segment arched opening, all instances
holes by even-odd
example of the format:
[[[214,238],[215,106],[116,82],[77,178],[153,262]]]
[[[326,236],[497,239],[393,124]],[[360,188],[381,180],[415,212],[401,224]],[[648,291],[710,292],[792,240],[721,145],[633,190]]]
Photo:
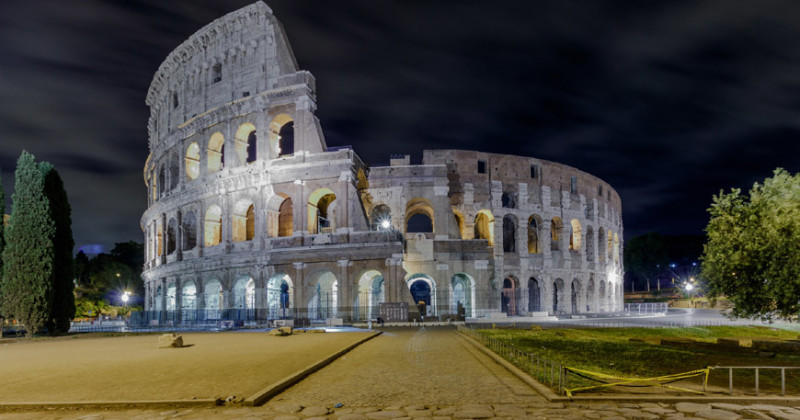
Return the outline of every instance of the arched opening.
[[[434,223],[435,223],[433,206],[431,202],[424,198],[418,197],[408,201],[406,208],[406,233],[421,232],[425,233],[434,232]]]
[[[561,233],[563,225],[562,224],[562,220],[558,217],[554,217],[551,221],[551,250],[560,250],[560,243]]]
[[[292,279],[284,273],[279,273],[270,277],[266,285],[268,314],[269,319],[279,319],[292,318],[293,299],[294,295]]]
[[[585,252],[587,261],[594,261],[594,234],[592,226],[587,226],[586,231],[586,250]]]
[[[571,225],[570,240],[569,247],[570,251],[580,251],[581,247],[582,237],[582,231],[580,222],[576,219],[572,219],[570,223]]]
[[[195,214],[193,211],[188,211],[184,216],[182,222],[183,238],[183,242],[182,246],[183,250],[190,250],[195,248],[197,243],[197,222]]]
[[[294,142],[294,126],[292,117],[284,113],[274,117],[269,126],[270,146],[274,156],[278,157],[289,156],[293,155],[295,151]]]
[[[221,319],[221,311],[223,303],[223,290],[220,281],[216,279],[213,279],[206,282],[204,286],[204,298],[206,313],[205,315],[206,319]]]
[[[540,297],[541,293],[539,287],[539,283],[535,278],[531,277],[528,282],[528,312],[537,312],[541,311],[541,306]]]
[[[256,159],[256,127],[251,123],[244,123],[238,127],[234,137],[234,149],[238,160],[241,164],[254,162]]]
[[[380,204],[373,209],[371,214],[370,221],[371,230],[378,231],[389,231],[392,227],[391,209],[385,204]]]
[[[503,208],[516,208],[516,193],[514,192],[503,192],[502,196],[501,197],[501,204]]]
[[[519,300],[517,282],[515,278],[508,276],[503,281],[503,287],[501,295],[501,311],[509,316],[513,316],[517,315],[517,303]]]
[[[474,230],[474,239],[480,239],[487,240],[489,246],[493,246],[494,217],[489,210],[480,210],[476,216]]]
[[[185,168],[186,176],[187,180],[192,180],[196,179],[199,175],[200,171],[200,148],[196,142],[192,142],[187,149],[185,159]]]
[[[234,285],[232,292],[232,303],[231,308],[237,310],[251,310],[255,308],[255,282],[253,278],[247,275],[245,275],[238,278]],[[239,313],[239,319],[245,319],[244,314]]]
[[[385,302],[385,282],[383,277],[379,271],[375,270],[369,270],[360,277],[358,284],[358,293],[354,303],[353,314],[356,319],[364,320],[376,318],[379,313],[379,307],[380,303]]]
[[[458,273],[452,277],[451,284],[453,292],[451,306],[451,312],[455,312],[459,319],[473,316],[474,287],[474,283],[471,277],[464,273]]]
[[[330,233],[333,229],[333,204],[336,199],[335,194],[330,190],[326,188],[319,188],[310,195],[308,205],[308,211],[309,233],[315,234],[320,233]]]
[[[293,232],[293,209],[292,200],[290,197],[286,197],[281,204],[279,208],[278,223],[278,236],[283,237],[292,236]]]
[[[224,136],[219,132],[215,132],[210,137],[207,150],[207,167],[209,173],[219,172],[223,168],[224,156]]]
[[[178,154],[172,154],[169,160],[169,180],[170,190],[174,190],[178,186],[180,169],[179,158]]]
[[[168,311],[176,311],[176,286],[174,282],[168,284],[167,290],[166,309]]]
[[[540,253],[539,242],[539,224],[535,215],[531,215],[529,219],[528,224],[528,228],[527,232],[528,238],[528,252],[531,254],[536,254]]]
[[[222,223],[222,213],[220,207],[216,205],[212,205],[207,209],[204,221],[205,230],[204,239],[206,248],[207,247],[215,246],[221,243],[222,229],[221,231]]]
[[[607,252],[607,261],[612,263],[613,259],[613,239],[614,235],[612,230],[610,228],[607,232],[606,248]]]
[[[159,225],[157,228],[156,243],[156,253],[159,257],[163,255],[164,251],[164,237],[163,226]]]
[[[234,208],[233,219],[233,241],[236,242],[249,241],[253,239],[255,230],[254,226],[255,216],[254,205],[248,201],[238,201]]]
[[[325,319],[337,317],[338,299],[338,282],[334,274],[330,272],[323,272],[318,278],[315,284],[314,291],[308,304],[309,312],[309,317],[313,319]]]
[[[196,295],[197,291],[195,283],[192,281],[188,281],[183,285],[181,295],[181,312],[182,310],[181,320],[185,322],[190,322],[196,320]]]
[[[620,248],[619,243],[619,239],[618,234],[614,233],[614,239],[613,260],[616,265],[617,264],[619,263],[619,257],[620,253],[619,250]]]
[[[167,236],[167,256],[175,252],[177,248],[177,243],[176,238],[177,240],[178,229],[177,222],[175,218],[170,218],[168,223]]]
[[[516,220],[514,216],[510,215],[505,215],[503,218],[503,251],[507,253],[512,253],[516,252]]]
[[[418,233],[416,232],[426,233],[433,232],[433,224],[431,219],[426,214],[422,213],[417,213],[408,218],[408,222],[406,231],[410,233]]]
[[[409,289],[412,296],[413,300],[417,305],[422,316],[428,316],[433,313],[432,302],[432,288],[429,282],[423,279],[412,280],[409,286]]]

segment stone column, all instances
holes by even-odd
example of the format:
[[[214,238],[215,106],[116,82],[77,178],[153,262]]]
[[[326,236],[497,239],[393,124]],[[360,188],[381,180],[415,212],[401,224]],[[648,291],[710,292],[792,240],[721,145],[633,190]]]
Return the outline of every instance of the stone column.
[[[305,284],[304,273],[305,263],[300,262],[292,263],[295,269],[295,285],[294,289],[295,297],[294,303],[297,310],[296,315],[298,317],[308,317],[308,309],[306,299],[306,291],[307,285]]]
[[[185,232],[184,231],[182,217],[182,210],[178,209],[176,214],[177,224],[176,251],[176,261],[182,261],[183,257],[183,248]]]
[[[340,279],[340,286],[338,304],[338,308],[336,308],[337,317],[342,317],[350,312],[352,307],[351,286],[352,282],[349,276],[348,267],[353,264],[351,261],[345,259],[336,261],[340,271],[339,275]]]
[[[162,213],[161,216],[162,223],[161,224],[161,235],[162,239],[161,244],[161,256],[160,260],[161,264],[165,264],[167,257],[166,258],[167,252],[166,246],[167,238],[167,224],[166,213]]]

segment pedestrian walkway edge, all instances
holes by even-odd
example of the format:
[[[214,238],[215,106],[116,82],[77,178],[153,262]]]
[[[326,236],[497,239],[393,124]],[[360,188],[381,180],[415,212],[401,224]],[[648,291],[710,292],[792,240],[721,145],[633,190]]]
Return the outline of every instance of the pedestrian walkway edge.
[[[17,410],[22,411],[27,411],[43,409],[82,409],[93,408],[102,409],[111,408],[118,409],[168,407],[172,408],[183,407],[213,407],[220,404],[220,400],[216,399],[197,399],[193,400],[152,400],[130,401],[89,401],[55,402],[32,402],[0,403],[0,412]]]
[[[372,334],[332,355],[292,374],[278,381],[255,393],[244,400],[243,404],[247,406],[257,406],[262,405],[275,396],[292,386],[296,384],[306,377],[326,366],[358,346],[383,333],[375,330]]]
[[[459,332],[459,335],[475,347],[480,350],[515,376],[524,382],[549,401],[558,401],[562,399],[549,388],[536,381],[530,376],[477,341],[466,335]]]

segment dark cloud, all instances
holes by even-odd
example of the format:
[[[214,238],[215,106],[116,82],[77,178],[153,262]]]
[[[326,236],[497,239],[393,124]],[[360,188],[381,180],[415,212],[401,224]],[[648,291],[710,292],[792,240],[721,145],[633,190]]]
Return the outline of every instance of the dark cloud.
[[[800,44],[800,5],[792,1],[679,1],[661,2],[495,1],[349,1],[278,0],[267,2],[284,25],[301,68],[311,71],[318,80],[318,113],[329,146],[350,145],[369,163],[386,163],[389,154],[409,153],[418,160],[424,148],[460,148],[533,156],[569,164],[605,179],[622,194],[626,236],[656,230],[666,233],[700,233],[711,195],[724,188],[747,187],[779,166],[800,172]],[[5,0],[0,8],[0,165],[10,205],[14,162],[23,148],[54,164],[63,176],[72,202],[77,244],[142,240],[138,220],[147,203],[141,172],[147,153],[145,94],[155,71],[170,51],[201,27],[251,1],[78,0],[69,2]]]

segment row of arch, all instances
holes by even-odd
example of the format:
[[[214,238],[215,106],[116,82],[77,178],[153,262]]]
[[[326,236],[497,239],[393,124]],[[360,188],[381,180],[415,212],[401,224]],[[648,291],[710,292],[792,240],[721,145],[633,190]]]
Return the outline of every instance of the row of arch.
[[[435,220],[433,206],[425,198],[414,198],[407,203],[405,226],[405,232],[433,232]],[[592,226],[587,226],[585,235],[579,219],[571,219],[570,224],[568,248],[571,251],[580,251],[583,247],[585,238],[586,261],[594,261],[595,246],[588,246],[594,242],[594,231]],[[610,229],[606,231],[601,227],[598,232],[597,243],[598,260],[619,262],[619,236]],[[489,209],[481,209],[475,216],[473,228],[473,238],[487,240],[489,246],[494,246],[495,234],[495,218]],[[507,253],[517,252],[517,238],[519,222],[517,216],[507,213],[502,220],[502,250]],[[527,248],[529,254],[538,254],[542,252],[540,244],[541,228],[543,222],[540,216],[533,214],[527,220]],[[383,203],[374,207],[370,217],[370,225],[376,230],[392,226],[392,217],[390,208]],[[557,216],[550,220],[551,250],[558,250],[562,247],[563,223],[561,218]],[[465,218],[459,211],[453,211],[461,238],[465,240]]]
[[[200,177],[203,165],[209,175],[222,170],[226,162],[226,139],[222,132],[216,130],[208,138],[204,146],[195,141],[188,144],[183,155],[184,181],[189,182]],[[274,117],[269,126],[269,146],[272,150],[271,156],[281,157],[294,155],[294,120],[287,114],[283,113]],[[260,156],[255,125],[249,122],[240,125],[235,132],[232,147],[235,158],[227,160],[243,165],[255,162]],[[151,178],[152,199],[155,200],[169,191],[177,187],[181,179],[180,173],[181,167],[178,154],[174,153],[159,165],[157,172]]]
[[[546,312],[554,314],[616,311],[621,301],[622,287],[619,283],[602,280],[596,283],[593,277],[585,281],[574,278],[570,281],[566,281],[560,277],[548,282],[533,277],[529,278],[525,287],[515,276],[508,276],[503,279],[500,311],[511,316],[528,314],[538,312]]]

